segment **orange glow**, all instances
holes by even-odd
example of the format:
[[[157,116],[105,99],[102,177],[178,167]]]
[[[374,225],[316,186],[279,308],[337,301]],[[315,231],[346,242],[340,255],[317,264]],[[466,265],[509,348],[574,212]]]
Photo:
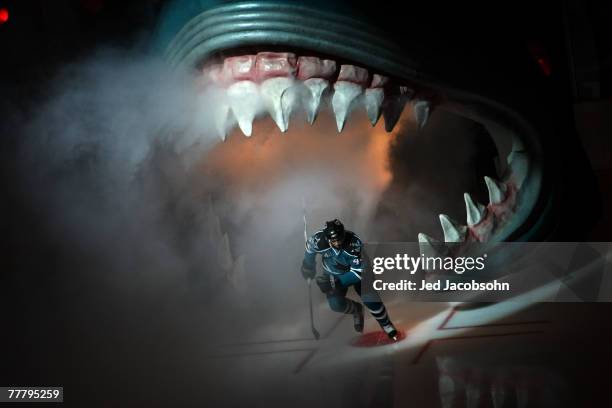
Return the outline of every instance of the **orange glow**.
[[[385,132],[382,117],[376,128],[371,126],[364,114],[356,111],[349,120],[342,133],[337,133],[333,117],[328,112],[322,112],[314,125],[310,126],[301,118],[292,119],[288,133],[282,134],[269,117],[255,120],[252,137],[246,138],[237,127],[224,143],[217,144],[202,160],[200,168],[205,174],[224,184],[226,188],[262,192],[272,183],[278,182],[285,178],[308,174],[342,186],[347,183],[374,192],[382,192],[393,179],[389,166],[389,152],[395,133],[389,134]]]

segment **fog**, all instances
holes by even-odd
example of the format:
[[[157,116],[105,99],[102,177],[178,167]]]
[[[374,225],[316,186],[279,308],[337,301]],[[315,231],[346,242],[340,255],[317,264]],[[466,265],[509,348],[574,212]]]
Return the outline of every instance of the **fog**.
[[[257,120],[251,137],[246,139],[236,127],[223,143],[217,134],[213,115],[221,100],[217,90],[195,86],[195,73],[173,70],[158,60],[131,52],[106,49],[65,66],[43,85],[42,98],[26,110],[11,109],[5,124],[18,141],[13,190],[20,196],[21,216],[10,220],[10,239],[24,244],[22,251],[13,254],[16,264],[9,279],[19,289],[10,305],[24,317],[17,325],[28,335],[46,336],[49,349],[30,352],[30,367],[43,367],[42,377],[79,379],[59,361],[68,359],[83,370],[94,369],[100,381],[111,380],[120,370],[133,373],[132,378],[162,379],[173,369],[198,373],[192,381],[205,381],[222,374],[207,371],[206,356],[222,343],[310,337],[306,286],[299,271],[304,249],[304,213],[309,235],[320,229],[326,220],[339,218],[365,240],[415,240],[419,231],[436,234],[437,212],[445,208],[461,216],[463,189],[473,183],[472,148],[465,137],[474,125],[442,113],[435,113],[429,130],[417,132],[407,107],[402,121],[391,135],[384,132],[382,120],[372,129],[362,111],[354,111],[342,134],[338,134],[330,110],[324,107],[313,127],[306,123],[303,112],[296,112],[286,134],[281,133],[268,116]],[[323,294],[312,292],[321,322],[336,317],[326,308]],[[454,148],[436,149],[440,132],[446,145]],[[127,392],[117,383],[115,393]]]

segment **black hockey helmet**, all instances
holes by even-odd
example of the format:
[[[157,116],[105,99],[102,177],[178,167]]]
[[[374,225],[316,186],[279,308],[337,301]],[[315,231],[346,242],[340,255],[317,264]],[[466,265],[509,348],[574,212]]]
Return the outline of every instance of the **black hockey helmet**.
[[[324,230],[324,233],[327,239],[331,241],[343,241],[345,234],[345,230],[344,226],[338,219],[334,219],[334,220],[326,222],[326,226]]]

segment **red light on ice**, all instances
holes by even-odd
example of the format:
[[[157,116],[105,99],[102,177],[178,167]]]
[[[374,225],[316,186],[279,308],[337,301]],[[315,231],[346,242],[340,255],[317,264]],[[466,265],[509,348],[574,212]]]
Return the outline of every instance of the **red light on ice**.
[[[355,347],[375,347],[387,345],[397,343],[389,338],[385,332],[379,330],[377,331],[363,334],[354,340],[352,341],[351,345]],[[406,338],[406,334],[403,330],[398,330],[398,342]]]
[[[1,10],[0,8],[0,25],[6,23],[9,19],[9,13],[7,9],[6,8],[2,8]]]

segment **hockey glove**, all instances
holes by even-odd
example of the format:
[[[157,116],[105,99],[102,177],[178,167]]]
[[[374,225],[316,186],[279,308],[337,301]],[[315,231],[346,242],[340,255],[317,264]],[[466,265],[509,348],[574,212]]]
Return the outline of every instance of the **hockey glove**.
[[[303,263],[301,269],[302,277],[303,275],[304,279],[313,279],[316,274],[316,269],[309,266]]]
[[[316,278],[316,282],[322,292],[327,294],[334,291],[340,284],[339,280],[332,275],[326,274]]]

